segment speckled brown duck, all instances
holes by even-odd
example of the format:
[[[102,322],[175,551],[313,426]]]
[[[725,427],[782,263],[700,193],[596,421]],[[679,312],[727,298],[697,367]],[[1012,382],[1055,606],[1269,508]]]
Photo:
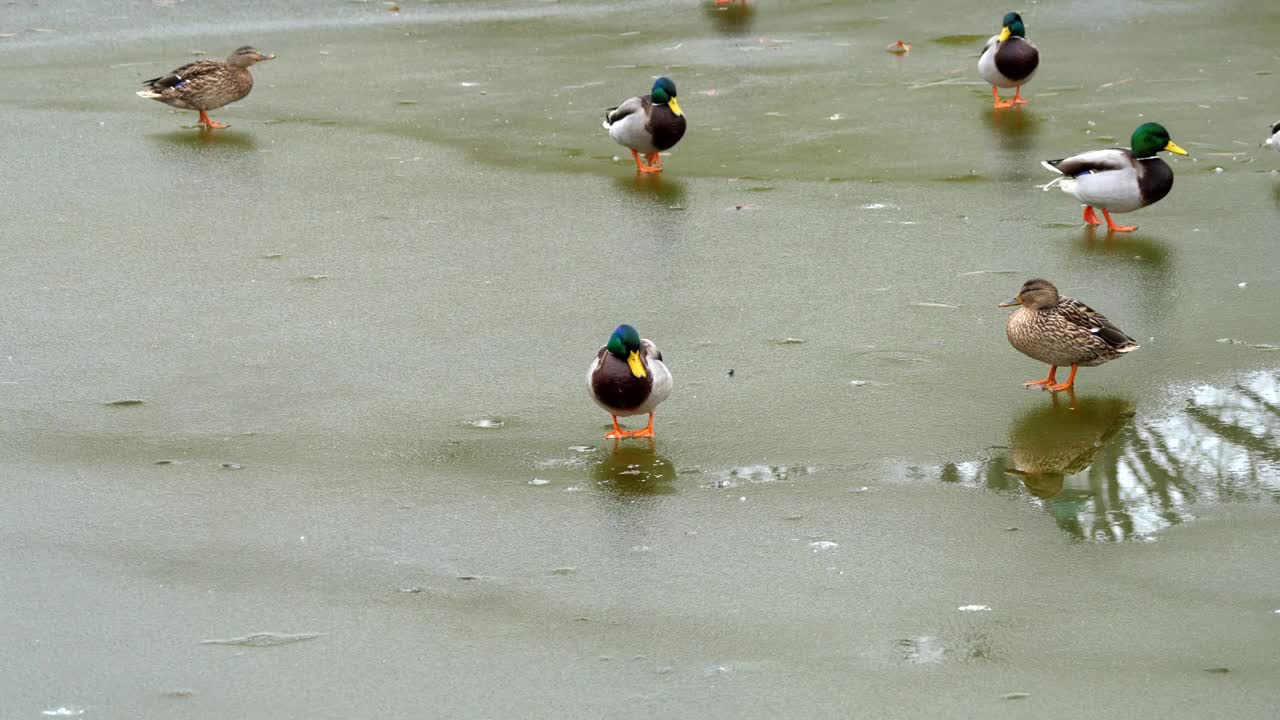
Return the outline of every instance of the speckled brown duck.
[[[1051,366],[1047,379],[1023,383],[1028,387],[1041,387],[1054,392],[1071,388],[1079,366],[1094,367],[1139,348],[1138,344],[1104,316],[1078,300],[1060,295],[1052,283],[1043,279],[1033,279],[1025,282],[1017,296],[999,306],[1019,306],[1009,317],[1006,328],[1008,340],[1013,347],[1024,354]],[[1070,375],[1065,383],[1058,384],[1055,376],[1057,368],[1070,365]]]
[[[243,46],[234,51],[226,60],[204,59],[184,65],[166,75],[143,81],[147,89],[137,92],[138,96],[159,101],[173,107],[198,111],[200,124],[212,129],[224,128],[228,125],[212,120],[207,112],[245,98],[253,88],[253,78],[248,68],[258,62],[274,59],[276,55],[267,55],[250,46]]]

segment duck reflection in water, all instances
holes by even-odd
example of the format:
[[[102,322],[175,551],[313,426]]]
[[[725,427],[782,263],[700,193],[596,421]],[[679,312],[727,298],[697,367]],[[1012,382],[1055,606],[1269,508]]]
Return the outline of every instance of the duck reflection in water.
[[[674,178],[665,178],[656,173],[642,173],[632,177],[620,177],[615,179],[615,185],[619,192],[633,199],[653,204],[665,209],[679,210],[683,208],[687,192],[684,183]]]
[[[950,462],[927,469],[940,481],[985,488],[996,493],[1024,493],[1053,517],[1058,527],[1076,539],[1093,542],[1113,542],[1152,537],[1167,528],[1194,519],[1196,506],[1248,503],[1272,505],[1280,501],[1280,375],[1270,370],[1248,374],[1227,385],[1193,386],[1182,410],[1164,408],[1135,415],[1133,400],[1116,397],[1090,397],[1066,403],[1067,391],[1059,395],[1058,403],[1033,410],[1013,420],[1005,449],[982,462]]]
[[[1087,470],[1099,454],[1130,421],[1135,413],[1133,402],[1120,398],[1088,398],[1078,403],[1072,394],[1068,403],[1054,401],[1051,405],[1035,409],[1016,420],[1010,430],[1008,464],[1005,471],[1019,477],[1030,494],[1043,499],[1055,498],[1063,492],[1067,477]]]
[[[670,460],[657,453],[652,440],[642,444],[613,442],[612,452],[592,468],[592,478],[598,486],[619,497],[657,496],[675,493],[676,469]]]
[[[983,118],[990,129],[995,143],[991,153],[1005,155],[1007,159],[1025,163],[1033,159],[1027,153],[1031,151],[1042,124],[1042,119],[1034,113],[1021,111],[1015,112],[1004,112],[987,108],[983,110]],[[1022,169],[1012,170],[1009,176],[1022,179],[1029,177]]]
[[[227,155],[257,152],[257,143],[253,135],[241,133],[221,134],[202,126],[196,134],[186,130],[150,134],[150,138],[158,143],[185,149],[200,149],[209,148],[216,149]]]
[[[755,12],[754,6],[747,0],[708,0],[705,5],[706,11],[712,22],[715,30],[724,34],[733,35],[743,34],[750,30]]]

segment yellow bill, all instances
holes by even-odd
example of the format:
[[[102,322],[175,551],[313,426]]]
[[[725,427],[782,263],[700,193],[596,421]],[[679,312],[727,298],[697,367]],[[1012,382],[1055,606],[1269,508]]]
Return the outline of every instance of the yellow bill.
[[[1172,141],[1170,141],[1164,148],[1166,151],[1177,154],[1182,155],[1188,155],[1188,152],[1182,148]]]
[[[1011,31],[1009,27],[1003,27],[1001,32],[998,38],[1000,42],[1004,42],[1008,40],[1011,35]]]
[[[676,98],[672,97],[669,100],[667,104],[673,113],[678,116],[682,116],[683,114],[678,102]]]
[[[632,351],[629,356],[627,361],[633,375],[638,378],[644,378],[647,374],[642,362],[638,351]]]

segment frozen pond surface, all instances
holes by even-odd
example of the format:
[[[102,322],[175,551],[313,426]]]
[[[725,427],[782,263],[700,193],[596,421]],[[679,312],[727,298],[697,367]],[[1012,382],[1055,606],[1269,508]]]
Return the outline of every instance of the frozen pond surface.
[[[1280,113],[1280,14],[1268,1],[1096,3],[1019,8],[1044,59],[1023,109],[996,114],[972,67],[1005,9],[963,2],[753,2],[749,13],[690,2],[400,2],[236,2],[19,3],[0,8],[0,298],[0,489],[1,716],[7,718],[740,717],[1273,717],[1280,702],[1280,576],[1276,567],[1280,488],[1279,156],[1259,144]],[[1169,160],[1178,178],[1168,199],[1120,220],[1141,226],[1128,237],[1085,231],[1072,198],[1036,187],[1051,179],[1038,160],[1120,143],[1144,120],[1160,121],[1192,156]],[[999,303],[1036,275],[1089,302],[1143,344],[1139,352],[1079,374],[1075,398],[1021,389],[1045,369],[1007,346]],[[581,378],[593,353],[624,320],[658,342],[677,384],[658,414],[656,442],[605,442],[607,419],[586,397]],[[186,114],[134,97],[138,81],[248,42],[280,59],[256,67],[253,95],[213,114],[232,128],[202,136]],[[691,127],[659,178],[635,178],[629,156],[599,129],[603,109],[647,88],[658,73],[674,77]],[[883,51],[899,37],[914,45],[905,57]]]

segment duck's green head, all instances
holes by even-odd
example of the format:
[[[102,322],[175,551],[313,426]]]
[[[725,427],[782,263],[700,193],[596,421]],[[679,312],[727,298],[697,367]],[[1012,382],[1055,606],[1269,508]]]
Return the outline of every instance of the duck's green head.
[[[1018,13],[1014,12],[1008,12],[1001,21],[1002,30],[999,36],[1000,43],[1008,40],[1010,36],[1015,37],[1025,38],[1025,27],[1022,19]]]
[[[627,362],[633,375],[638,378],[644,378],[647,374],[640,356],[641,344],[641,337],[634,327],[623,323],[617,327],[611,336],[606,347],[610,354]]]
[[[666,104],[676,116],[682,115],[682,111],[677,101],[677,90],[674,82],[666,77],[659,77],[652,88],[651,99],[656,104]]]
[[[1161,150],[1186,156],[1188,152],[1172,141],[1168,132],[1162,125],[1153,122],[1144,124],[1136,128],[1131,138],[1131,148],[1136,158],[1154,157]]]

